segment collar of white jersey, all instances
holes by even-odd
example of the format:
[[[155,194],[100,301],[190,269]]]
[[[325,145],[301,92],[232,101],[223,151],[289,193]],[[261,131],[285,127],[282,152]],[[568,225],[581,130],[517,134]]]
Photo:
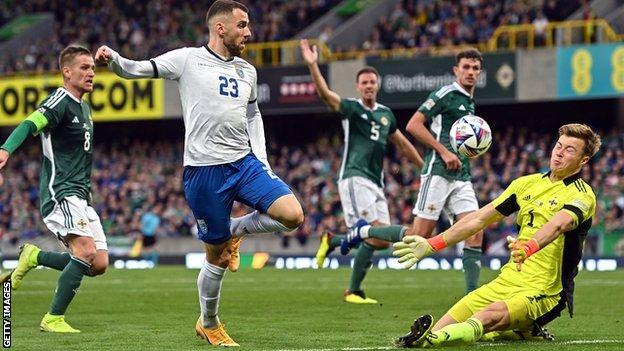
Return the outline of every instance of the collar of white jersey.
[[[68,96],[78,103],[81,103],[82,101],[83,100],[79,99],[73,95],[68,90],[63,87],[58,88],[66,92]]]
[[[209,48],[208,44],[204,45],[204,46],[210,54],[211,54],[220,60],[225,62],[229,62],[234,60],[234,56],[231,57],[227,59],[225,59],[211,49]]]
[[[452,83],[456,88],[458,90],[465,95],[466,95],[472,98],[473,96],[468,92],[456,81]]]
[[[363,103],[362,99],[358,99],[357,101],[365,110],[370,111],[374,111],[380,107],[380,105],[376,102],[372,109],[367,106]]]

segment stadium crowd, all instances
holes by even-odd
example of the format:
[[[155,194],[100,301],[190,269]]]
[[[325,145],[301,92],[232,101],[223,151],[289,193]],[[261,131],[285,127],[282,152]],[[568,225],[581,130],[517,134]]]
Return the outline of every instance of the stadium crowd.
[[[196,230],[193,216],[185,202],[182,181],[182,141],[153,141],[122,139],[97,143],[94,152],[94,169],[92,177],[93,202],[108,236],[140,235],[142,228],[142,216],[148,212],[160,218],[157,236],[192,236]],[[336,182],[341,159],[342,147],[341,135],[332,135],[301,145],[284,145],[273,141],[269,142],[270,161],[275,173],[292,186],[302,203],[306,216],[305,224],[294,233],[289,234],[303,243],[310,237],[317,237],[324,230],[342,232],[346,230],[342,217]],[[554,140],[553,136],[511,128],[494,134],[493,146],[488,153],[473,162],[473,179],[479,200],[482,205],[492,200],[517,176],[534,172],[548,171],[547,157],[541,157],[549,152]],[[41,153],[36,139],[31,139],[32,147],[24,147],[12,157],[4,174],[6,184],[0,188],[0,239],[14,244],[45,233],[38,209],[38,176]],[[599,240],[605,236],[624,231],[624,135],[617,130],[604,135],[604,146],[591,165],[584,169],[583,179],[589,180],[598,197],[597,222],[592,229],[588,247],[589,253],[600,253]],[[386,160],[384,180],[393,223],[411,223],[413,217],[411,213],[420,184],[419,172],[405,158],[397,158],[397,153],[391,149]],[[494,254],[505,251],[504,236],[516,231],[513,217],[486,230],[488,252]],[[233,212],[236,216],[245,213],[245,209],[239,205]]]
[[[417,48],[423,52],[432,47],[441,47],[468,44],[485,44],[499,25],[534,24],[536,31],[537,39],[545,35],[545,30],[549,21],[559,21],[563,20],[580,5],[578,1],[569,1],[565,2],[553,0],[535,1],[508,0],[504,1],[492,0],[468,1],[431,1],[405,0],[396,6],[389,16],[382,16],[377,23],[369,38],[361,44],[361,48],[368,50],[399,49],[404,48]],[[334,48],[343,52],[346,48]]]
[[[56,54],[67,44],[77,42],[93,49],[104,43],[116,48],[125,57],[138,59],[153,57],[178,47],[204,45],[208,40],[203,13],[211,1],[154,0],[145,1],[119,0],[99,0],[88,2],[73,0],[26,0],[0,2],[0,27],[21,14],[52,12],[55,20],[53,34],[24,42],[17,51],[0,53],[0,74],[11,74],[17,72],[38,72],[55,70],[57,66]],[[368,39],[359,47],[332,47],[335,51],[356,50],[368,50],[417,47],[424,51],[430,47],[485,42],[498,25],[532,23],[541,28],[550,21],[563,19],[579,6],[580,1],[478,0],[404,0],[387,16],[382,16]],[[341,1],[334,0],[291,1],[271,0],[240,0],[249,7],[253,33],[251,41],[258,42],[276,41],[289,39]],[[320,40],[327,40],[331,35],[332,28],[326,27],[320,35]]]
[[[138,59],[153,57],[173,49],[185,46],[200,46],[208,42],[208,34],[205,28],[205,12],[212,1],[154,0],[144,1],[120,0],[99,0],[86,2],[77,0],[26,0],[22,1],[0,1],[0,27],[12,19],[20,15],[40,12],[50,12],[54,14],[54,30],[51,37],[43,36],[39,39],[25,42],[18,51],[0,53],[0,74],[33,71],[39,72],[55,70],[58,66],[57,59],[58,52],[67,44],[77,42],[93,49],[104,43],[118,50],[124,57]],[[252,42],[260,42],[284,40],[292,37],[340,1],[336,0],[288,1],[274,0],[240,0],[249,7],[253,31]]]

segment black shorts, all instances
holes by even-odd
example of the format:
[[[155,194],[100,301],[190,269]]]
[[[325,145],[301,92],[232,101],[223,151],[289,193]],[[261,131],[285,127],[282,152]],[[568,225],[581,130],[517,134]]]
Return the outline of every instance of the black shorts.
[[[144,248],[148,248],[155,245],[157,241],[155,236],[146,236],[144,235],[142,240],[143,242],[143,246]]]

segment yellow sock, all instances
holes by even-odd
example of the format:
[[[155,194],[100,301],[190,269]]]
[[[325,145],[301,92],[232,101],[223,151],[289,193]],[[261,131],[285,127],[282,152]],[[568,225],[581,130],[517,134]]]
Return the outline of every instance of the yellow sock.
[[[483,334],[483,324],[477,319],[473,318],[469,318],[466,322],[453,324],[446,326],[427,337],[427,341],[433,346],[446,345],[465,345],[472,344],[479,340]]]

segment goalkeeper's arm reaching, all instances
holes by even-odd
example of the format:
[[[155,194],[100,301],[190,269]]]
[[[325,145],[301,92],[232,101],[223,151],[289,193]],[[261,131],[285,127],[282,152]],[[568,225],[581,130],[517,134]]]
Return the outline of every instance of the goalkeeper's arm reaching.
[[[402,242],[394,243],[394,250],[393,255],[398,256],[400,261],[405,268],[409,269],[424,257],[428,256],[449,246],[464,240],[480,230],[495,222],[501,220],[504,216],[499,212],[495,208],[492,204],[488,204],[480,209],[464,217],[447,230],[436,236],[428,239],[418,236],[405,236]]]
[[[419,236],[405,236],[401,242],[395,242],[393,255],[397,256],[405,268],[409,269],[423,258],[466,239],[478,231],[505,217],[490,203],[477,211],[470,214],[460,220],[450,228],[442,233],[430,239],[426,239]],[[519,271],[522,264],[530,256],[554,240],[560,235],[574,228],[575,222],[572,216],[564,210],[558,212],[544,225],[527,242],[508,239],[510,245],[511,255]]]

